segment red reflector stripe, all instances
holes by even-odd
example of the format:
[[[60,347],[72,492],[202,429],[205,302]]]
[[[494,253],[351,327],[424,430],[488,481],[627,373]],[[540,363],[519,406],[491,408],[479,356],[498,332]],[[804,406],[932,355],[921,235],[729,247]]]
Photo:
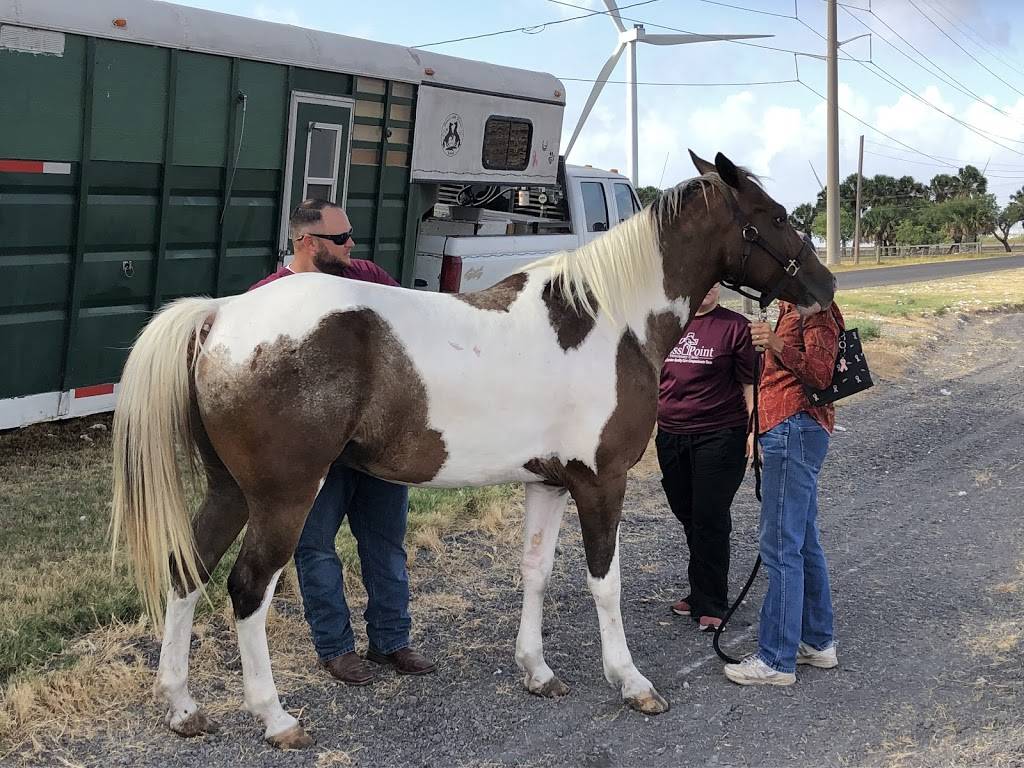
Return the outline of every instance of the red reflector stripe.
[[[114,390],[114,384],[101,384],[74,389],[74,396],[76,399],[81,398],[113,394]]]
[[[0,172],[42,174],[50,174],[67,175],[71,174],[71,163],[63,162],[34,161],[20,160],[6,160],[0,159]]]
[[[44,173],[44,163],[40,161],[8,160],[4,160],[0,159],[0,172],[25,173]]]

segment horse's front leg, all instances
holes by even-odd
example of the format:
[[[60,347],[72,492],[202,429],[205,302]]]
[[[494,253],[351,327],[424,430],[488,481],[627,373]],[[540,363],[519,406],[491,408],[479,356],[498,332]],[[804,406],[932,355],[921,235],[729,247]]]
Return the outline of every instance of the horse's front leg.
[[[624,476],[609,482],[596,481],[592,486],[572,490],[579,512],[588,568],[588,584],[596,604],[601,634],[604,674],[609,683],[619,689],[625,702],[635,709],[648,714],[659,714],[669,710],[669,704],[635,666],[626,642],[620,608],[621,586],[618,547],[618,532],[626,481]]]
[[[515,657],[517,665],[525,674],[524,683],[528,690],[538,695],[552,697],[567,694],[569,689],[553,672],[544,660],[542,644],[542,619],[544,595],[553,564],[554,555],[561,522],[568,498],[567,492],[562,488],[529,482],[526,486],[526,510],[523,534],[524,538],[522,562],[523,604]]]

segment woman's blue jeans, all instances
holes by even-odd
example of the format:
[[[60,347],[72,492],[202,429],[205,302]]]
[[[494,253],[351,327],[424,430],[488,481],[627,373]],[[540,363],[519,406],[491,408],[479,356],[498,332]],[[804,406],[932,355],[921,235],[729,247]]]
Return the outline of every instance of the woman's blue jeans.
[[[761,609],[759,637],[759,657],[771,668],[788,674],[795,671],[798,646],[801,641],[820,651],[833,643],[833,613],[826,559],[820,544],[817,522],[817,479],[829,446],[829,433],[805,412],[799,412],[759,437],[763,457],[760,550],[769,581],[767,594]]]

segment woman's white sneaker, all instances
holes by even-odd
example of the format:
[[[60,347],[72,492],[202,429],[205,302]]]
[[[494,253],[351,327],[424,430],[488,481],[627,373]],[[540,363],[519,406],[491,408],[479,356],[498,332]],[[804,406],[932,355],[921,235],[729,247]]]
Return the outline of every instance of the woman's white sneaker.
[[[732,681],[741,685],[768,685],[787,686],[796,683],[796,675],[792,673],[786,673],[775,670],[770,667],[755,654],[746,658],[737,664],[725,664],[724,669],[725,675]]]
[[[827,669],[835,668],[838,664],[836,649],[834,643],[823,650],[814,649],[813,647],[801,642],[798,648],[796,663]]]

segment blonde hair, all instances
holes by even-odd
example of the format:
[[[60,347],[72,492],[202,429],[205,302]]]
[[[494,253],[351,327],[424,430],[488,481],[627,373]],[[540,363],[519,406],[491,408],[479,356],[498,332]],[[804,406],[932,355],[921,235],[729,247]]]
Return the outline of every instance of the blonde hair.
[[[532,264],[527,269],[550,268],[552,285],[557,284],[561,294],[573,308],[595,318],[602,309],[614,323],[625,319],[643,298],[644,289],[649,286],[653,275],[660,275],[662,269],[660,245],[652,209],[646,208],[592,241],[575,250],[557,253]]]
[[[728,195],[727,186],[716,174],[691,179],[665,191],[655,202],[594,240],[573,251],[560,252],[529,265],[526,269],[549,268],[552,272],[552,283],[557,284],[561,294],[572,307],[594,318],[602,309],[614,323],[622,322],[636,310],[645,299],[644,293],[655,276],[660,280],[663,270],[660,236],[663,227],[680,216],[683,208],[697,189],[702,191],[706,207],[709,211],[708,187]]]

